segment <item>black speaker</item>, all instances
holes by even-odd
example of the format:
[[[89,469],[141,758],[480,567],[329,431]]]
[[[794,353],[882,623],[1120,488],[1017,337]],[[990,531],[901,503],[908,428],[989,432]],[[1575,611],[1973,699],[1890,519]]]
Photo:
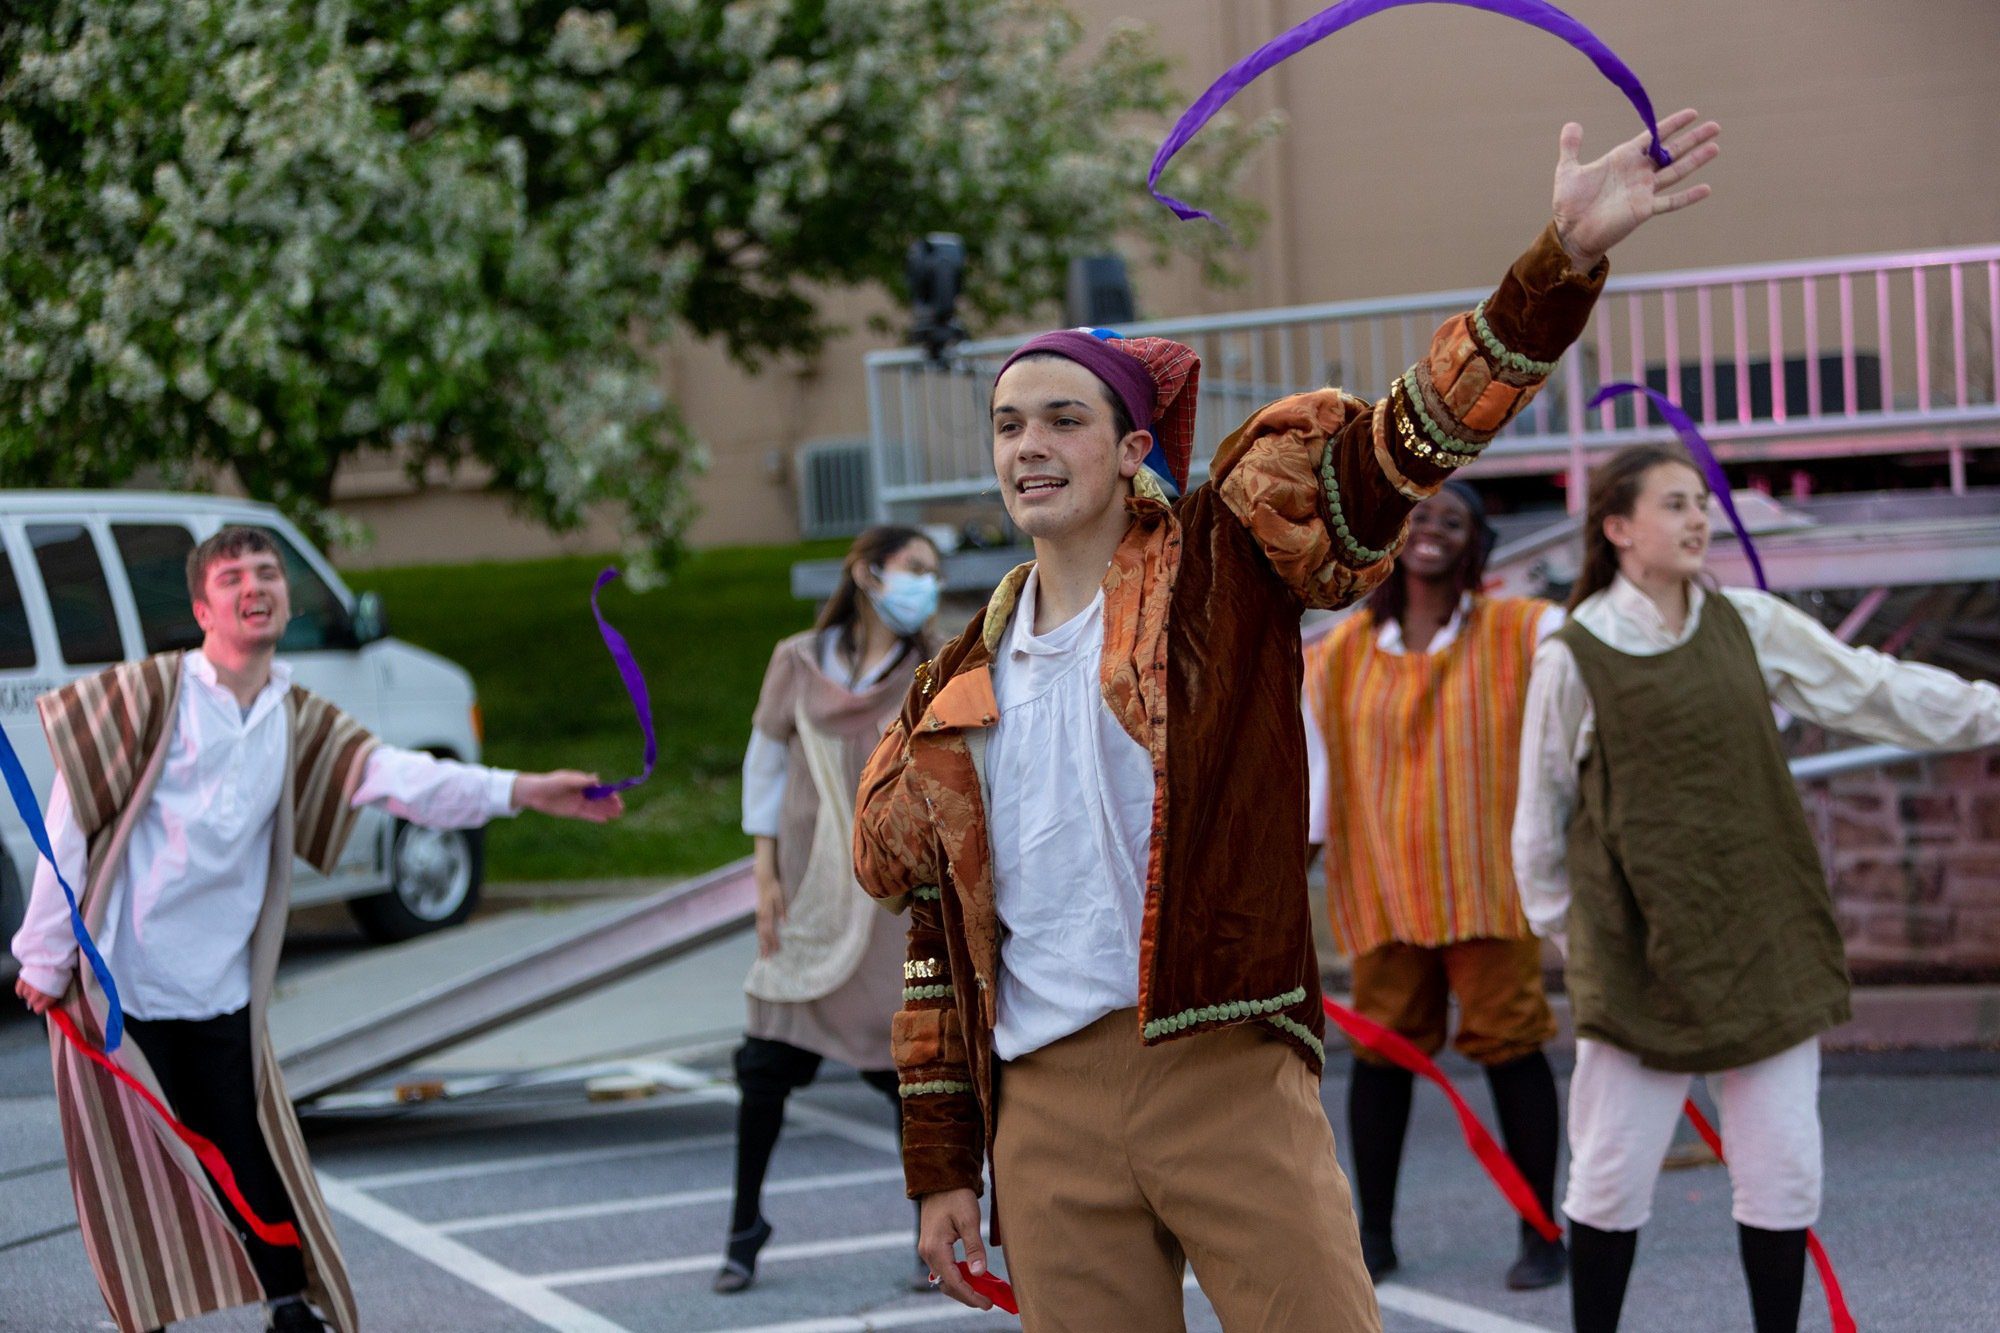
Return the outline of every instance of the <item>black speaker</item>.
[[[1072,258],[1067,271],[1066,321],[1073,326],[1088,327],[1117,326],[1136,320],[1135,302],[1125,261],[1119,255],[1108,253]]]

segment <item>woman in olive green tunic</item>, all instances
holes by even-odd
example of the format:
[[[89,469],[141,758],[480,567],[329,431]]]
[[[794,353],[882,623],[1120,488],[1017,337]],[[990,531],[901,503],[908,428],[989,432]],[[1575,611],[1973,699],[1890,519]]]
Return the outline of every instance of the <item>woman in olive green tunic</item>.
[[[1773,595],[1744,588],[1708,590],[1698,581],[1709,540],[1706,484],[1682,451],[1644,445],[1615,454],[1592,479],[1584,562],[1567,625],[1539,648],[1529,688],[1513,839],[1516,876],[1530,924],[1563,943],[1579,1049],[1570,1094],[1571,1171],[1564,1207],[1571,1221],[1572,1303],[1576,1333],[1615,1330],[1640,1228],[1691,1076],[1709,1074],[1724,1125],[1740,1246],[1757,1333],[1794,1333],[1802,1292],[1807,1229],[1819,1214],[1821,1176],[1818,1035],[1849,1017],[1849,982],[1825,878],[1773,721],[1774,702],[1801,719],[1876,741],[1940,750],[2000,743],[2000,688],[1841,643],[1815,620]]]

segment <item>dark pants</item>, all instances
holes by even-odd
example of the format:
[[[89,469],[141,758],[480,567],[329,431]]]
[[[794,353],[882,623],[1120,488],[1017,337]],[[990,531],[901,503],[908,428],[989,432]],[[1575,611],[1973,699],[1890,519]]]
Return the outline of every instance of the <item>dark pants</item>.
[[[258,1122],[253,1049],[247,1008],[207,1020],[139,1020],[126,1016],[126,1031],[150,1064],[172,1113],[192,1130],[213,1142],[233,1171],[238,1189],[257,1215],[272,1226],[297,1220],[280,1174],[273,1163]],[[251,1233],[217,1189],[216,1197],[244,1243],[253,1269],[269,1299],[296,1295],[305,1291],[306,1279],[301,1249],[269,1245]]]
[[[733,1058],[740,1091],[735,1196],[731,1219],[732,1236],[748,1234],[759,1223],[764,1178],[782,1126],[785,1103],[792,1092],[813,1082],[823,1060],[818,1054],[779,1041],[748,1036]],[[862,1079],[896,1105],[900,1124],[901,1109],[896,1071],[892,1070],[860,1071]]]

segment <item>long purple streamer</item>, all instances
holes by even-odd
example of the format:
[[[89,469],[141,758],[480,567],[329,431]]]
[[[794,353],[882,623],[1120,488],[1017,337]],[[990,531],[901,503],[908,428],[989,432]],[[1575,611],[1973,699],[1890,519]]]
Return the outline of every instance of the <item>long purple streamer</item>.
[[[1609,47],[1579,20],[1544,0],[1343,0],[1271,40],[1224,73],[1183,113],[1157,151],[1146,180],[1150,193],[1184,220],[1210,218],[1212,214],[1159,192],[1157,183],[1167,163],[1216,113],[1250,83],[1276,65],[1334,33],[1376,13],[1413,4],[1446,3],[1487,11],[1520,21],[1561,38],[1588,58],[1630,101],[1651,133],[1649,154],[1657,167],[1666,167],[1672,159],[1661,142],[1652,103],[1639,79]]]
[[[644,735],[643,772],[608,784],[595,784],[585,788],[584,797],[590,800],[600,800],[637,786],[649,779],[655,768],[658,750],[657,737],[646,683],[625,639],[604,617],[599,606],[599,592],[620,574],[616,567],[606,567],[597,577],[590,595],[591,608],[606,647],[623,681]]]
[[[1711,447],[1685,412],[1660,391],[1633,382],[1618,382],[1603,386],[1593,396],[1587,407],[1594,408],[1615,397],[1630,393],[1643,394],[1674,430],[1695,460],[1736,534],[1758,588],[1768,591],[1768,583],[1756,547],[1734,504],[1730,484]]]

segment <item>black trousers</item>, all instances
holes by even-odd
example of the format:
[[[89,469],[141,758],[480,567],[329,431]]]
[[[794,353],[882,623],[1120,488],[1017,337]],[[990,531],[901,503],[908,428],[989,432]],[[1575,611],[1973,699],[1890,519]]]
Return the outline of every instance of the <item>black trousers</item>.
[[[242,1195],[261,1219],[273,1225],[297,1221],[286,1188],[269,1152],[257,1119],[254,1054],[247,1008],[207,1020],[139,1020],[126,1016],[126,1031],[150,1063],[173,1114],[191,1129],[214,1143],[230,1166]],[[301,1249],[271,1245],[255,1237],[216,1188],[218,1202],[244,1242],[253,1269],[269,1299],[298,1295],[306,1289],[306,1277]]]
[[[820,1055],[780,1041],[748,1036],[733,1058],[740,1091],[735,1192],[730,1227],[732,1237],[746,1237],[759,1224],[764,1179],[782,1127],[786,1101],[791,1093],[812,1083],[823,1061]],[[896,1070],[859,1071],[862,1079],[888,1098],[897,1109],[900,1127],[901,1107]]]

